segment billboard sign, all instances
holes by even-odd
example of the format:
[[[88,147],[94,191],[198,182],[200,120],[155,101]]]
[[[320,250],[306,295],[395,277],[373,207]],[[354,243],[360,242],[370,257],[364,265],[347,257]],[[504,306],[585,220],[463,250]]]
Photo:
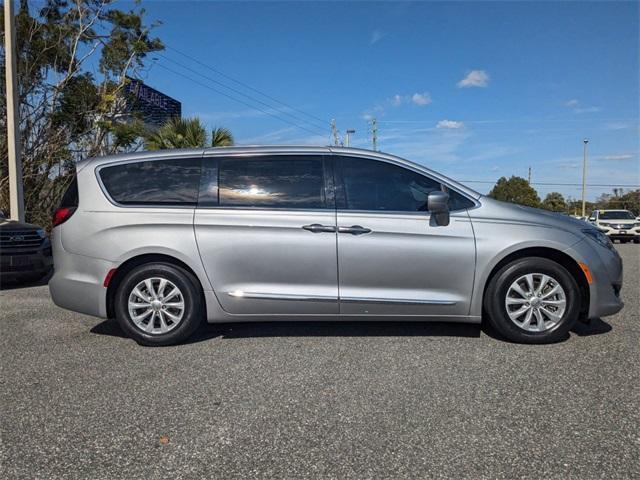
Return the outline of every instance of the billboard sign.
[[[174,99],[145,84],[140,80],[127,77],[128,81],[124,88],[125,92],[131,97],[130,112],[140,114],[146,125],[153,126],[160,126],[172,117],[181,117],[181,103]]]

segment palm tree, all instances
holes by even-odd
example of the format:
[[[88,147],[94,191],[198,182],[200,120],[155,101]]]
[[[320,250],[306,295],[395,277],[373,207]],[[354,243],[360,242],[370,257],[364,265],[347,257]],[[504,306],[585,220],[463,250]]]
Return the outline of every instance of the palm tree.
[[[206,129],[201,125],[199,118],[192,118],[184,119],[175,117],[171,119],[154,131],[147,134],[145,141],[145,145],[148,150],[183,148],[205,148],[207,141]]]
[[[233,135],[229,129],[222,127],[217,127],[212,130],[211,147],[219,147],[230,146],[234,145],[234,139]]]

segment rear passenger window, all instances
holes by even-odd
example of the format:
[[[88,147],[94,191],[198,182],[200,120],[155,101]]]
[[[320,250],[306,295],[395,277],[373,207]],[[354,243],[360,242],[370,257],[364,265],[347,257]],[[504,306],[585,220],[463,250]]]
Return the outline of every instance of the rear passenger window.
[[[221,159],[218,164],[219,172],[218,194],[220,206],[279,208],[325,208],[323,161],[321,157],[287,157],[270,157],[239,159]]]
[[[125,205],[191,206],[195,205],[197,201],[201,164],[201,158],[190,158],[136,162],[105,167],[100,170],[100,177],[108,193],[115,202]]]

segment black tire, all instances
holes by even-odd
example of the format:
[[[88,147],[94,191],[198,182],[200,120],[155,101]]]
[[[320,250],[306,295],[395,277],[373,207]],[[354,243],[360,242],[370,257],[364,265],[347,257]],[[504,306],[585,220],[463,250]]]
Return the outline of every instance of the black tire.
[[[537,257],[528,257],[513,261],[500,269],[492,278],[485,293],[484,303],[485,309],[488,314],[488,321],[494,329],[509,340],[520,343],[537,344],[552,343],[565,339],[569,331],[577,321],[580,313],[581,299],[579,287],[573,275],[561,265],[549,259]],[[565,292],[566,300],[565,311],[560,320],[550,329],[539,332],[533,332],[523,329],[510,319],[505,306],[505,300],[510,287],[518,278],[530,273],[539,273],[547,275],[556,280]]]
[[[625,244],[629,241],[626,239],[622,239],[618,241],[620,242],[618,243]]]
[[[173,345],[184,341],[192,335],[201,323],[203,319],[204,306],[199,282],[192,274],[175,265],[167,263],[152,263],[139,266],[130,271],[121,282],[115,296],[115,306],[116,318],[123,331],[141,345],[150,346],[162,346]],[[184,305],[184,310],[180,322],[171,330],[165,333],[148,333],[136,326],[130,315],[128,307],[129,296],[137,284],[151,277],[165,279],[173,283],[181,292]]]
[[[636,238],[632,241],[636,244],[639,244],[640,243],[640,239],[638,238]]]

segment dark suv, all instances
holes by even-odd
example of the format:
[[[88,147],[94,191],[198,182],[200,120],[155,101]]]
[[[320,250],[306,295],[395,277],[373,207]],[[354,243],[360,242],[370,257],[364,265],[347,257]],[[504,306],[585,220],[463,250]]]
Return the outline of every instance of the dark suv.
[[[6,219],[4,214],[0,211],[0,282],[25,280],[26,281],[35,281],[47,275],[52,270],[52,257],[51,244],[44,229],[36,225]]]

